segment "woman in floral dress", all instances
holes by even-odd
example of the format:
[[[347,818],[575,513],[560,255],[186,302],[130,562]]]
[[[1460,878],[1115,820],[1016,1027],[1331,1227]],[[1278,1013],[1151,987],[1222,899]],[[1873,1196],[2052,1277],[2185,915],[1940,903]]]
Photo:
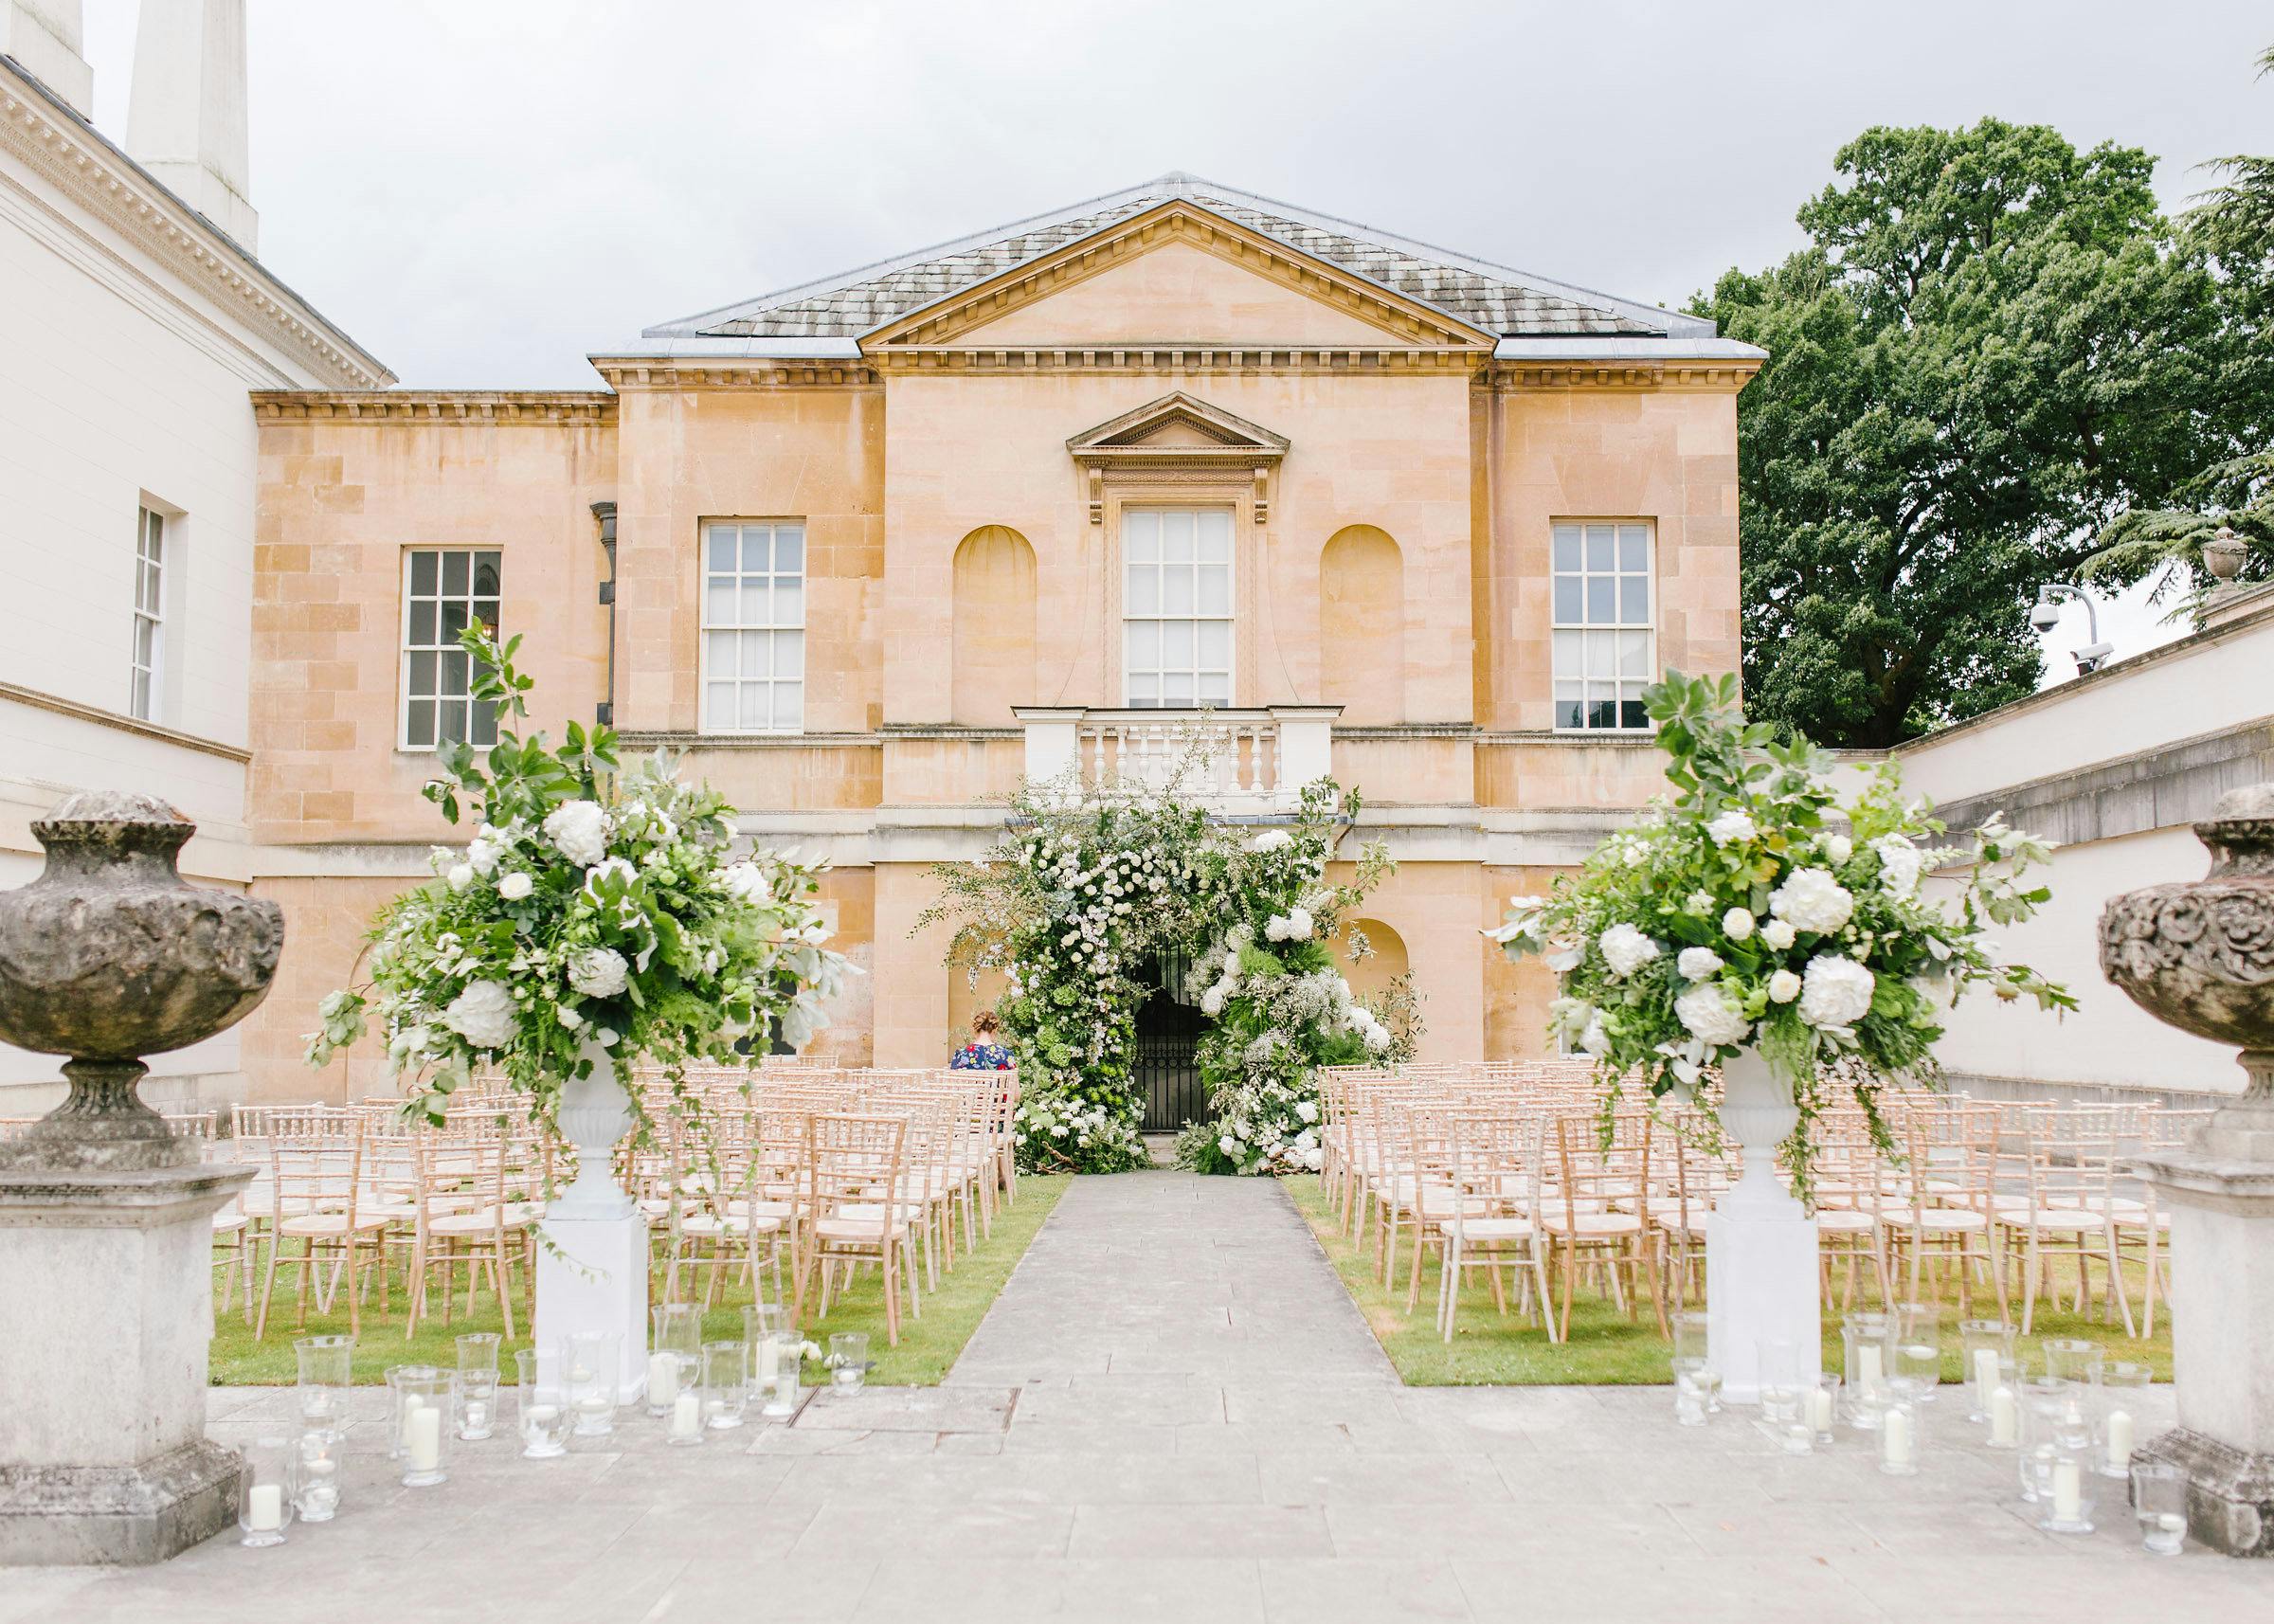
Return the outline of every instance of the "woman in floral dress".
[[[1011,1050],[999,1041],[999,1020],[992,1010],[981,1010],[972,1020],[973,1040],[957,1051],[950,1061],[950,1069],[961,1070],[1002,1071],[1014,1069],[1015,1062]]]

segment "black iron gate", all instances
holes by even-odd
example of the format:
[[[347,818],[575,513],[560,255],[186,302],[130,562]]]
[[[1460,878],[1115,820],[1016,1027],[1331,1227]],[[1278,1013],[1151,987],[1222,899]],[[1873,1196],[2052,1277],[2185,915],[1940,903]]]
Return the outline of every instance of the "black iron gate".
[[[1144,1099],[1143,1132],[1174,1132],[1189,1121],[1206,1120],[1213,1114],[1196,1065],[1196,1045],[1207,1020],[1197,1005],[1182,1001],[1177,992],[1188,989],[1191,965],[1183,953],[1164,953],[1149,963],[1140,975],[1153,989],[1136,1015],[1135,1080]]]

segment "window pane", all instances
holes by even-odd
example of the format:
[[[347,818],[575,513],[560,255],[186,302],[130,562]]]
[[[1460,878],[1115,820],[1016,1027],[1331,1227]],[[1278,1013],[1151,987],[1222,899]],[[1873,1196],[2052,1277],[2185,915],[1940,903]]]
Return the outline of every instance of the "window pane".
[[[1586,579],[1588,603],[1586,620],[1589,624],[1615,624],[1616,618],[1615,592],[1616,584],[1615,577],[1590,577]]]
[[[740,675],[747,681],[753,678],[762,680],[770,677],[770,633],[747,631],[740,634]]]
[[[434,602],[414,600],[410,606],[406,641],[413,646],[432,646],[436,641],[437,613]]]
[[[1190,614],[1194,607],[1194,583],[1193,572],[1189,566],[1167,564],[1163,568],[1163,611],[1168,614]]]
[[[437,591],[439,554],[430,550],[421,550],[411,553],[411,589],[414,594],[431,596]]]
[[[1128,677],[1128,704],[1132,707],[1155,705],[1158,701],[1158,677],[1151,673],[1140,674],[1133,672]]]
[[[707,533],[709,568],[713,570],[731,570],[735,568],[737,557],[737,545],[736,532],[733,527],[712,526]]]
[[[1592,678],[1607,677],[1615,675],[1613,666],[1615,647],[1612,638],[1605,634],[1588,633],[1586,637],[1586,675]]]
[[[443,600],[440,605],[440,641],[443,643],[455,643],[467,625],[468,618],[467,605],[461,601]]]
[[[1554,581],[1554,621],[1560,623],[1579,623],[1583,620],[1582,602],[1582,581],[1578,575],[1560,575]]]
[[[1163,550],[1162,555],[1164,562],[1190,561],[1194,555],[1194,515],[1191,512],[1172,511],[1161,514]]]
[[[737,726],[743,729],[756,730],[767,728],[770,721],[767,689],[764,683],[744,683],[738,689],[739,704]]]
[[[1136,621],[1128,623],[1125,629],[1126,665],[1130,670],[1158,670],[1160,658],[1160,633],[1158,622]]]
[[[136,669],[133,674],[130,695],[130,714],[140,719],[149,719],[151,712],[150,697],[150,678],[148,671]]]
[[[1208,510],[1199,515],[1198,535],[1198,556],[1202,562],[1228,563],[1231,557],[1231,514],[1222,510]]]
[[[486,748],[496,743],[496,706],[492,702],[477,701],[472,704],[472,728],[469,742]]]
[[[1164,671],[1182,667],[1189,670],[1193,663],[1193,623],[1186,620],[1161,623],[1162,664]]]
[[[148,669],[154,666],[155,623],[138,616],[135,620],[134,630],[134,660],[136,665]]]
[[[434,707],[430,701],[413,701],[408,708],[406,733],[406,744],[414,748],[429,748],[437,742],[434,728]]]
[[[796,730],[802,726],[802,683],[791,682],[776,684],[773,690],[773,713],[771,726],[781,730]]]
[[[1610,526],[1591,525],[1586,528],[1586,567],[1591,571],[1611,571],[1615,567],[1615,528]]]
[[[470,656],[462,652],[446,652],[442,655],[441,679],[439,691],[444,697],[465,695],[469,683]]]
[[[442,701],[439,706],[438,731],[440,737],[455,741],[464,741],[466,734],[468,705],[464,699]]]
[[[1158,559],[1159,514],[1152,510],[1129,510],[1125,516],[1125,552],[1131,561],[1153,561]]]
[[[480,623],[495,634],[499,623],[498,601],[494,598],[476,598],[472,603],[472,618]]]
[[[474,554],[475,564],[472,590],[475,596],[492,598],[498,596],[499,588],[498,554],[492,550]]]
[[[468,591],[469,572],[469,554],[460,550],[449,550],[442,553],[442,592],[446,595],[463,595]]]
[[[1201,703],[1221,707],[1229,705],[1229,674],[1202,674],[1199,683],[1199,698]]]
[[[1200,612],[1210,614],[1229,614],[1231,590],[1228,564],[1204,564],[1199,567],[1198,606]]]
[[[1230,668],[1231,625],[1227,621],[1199,622],[1195,627],[1197,663],[1201,669],[1223,670]]]
[[[1188,672],[1164,672],[1162,679],[1162,702],[1164,707],[1177,708],[1191,706],[1194,699],[1193,677]]]
[[[1621,689],[1619,727],[1633,729],[1642,729],[1649,725],[1644,704],[1637,691],[1630,686]]]
[[[409,675],[408,691],[411,695],[431,696],[436,691],[435,686],[439,659],[438,655],[429,652],[411,654],[409,658]]]
[[[1621,620],[1627,624],[1646,624],[1650,622],[1649,598],[1649,579],[1644,576],[1629,576],[1620,578]]]
[[[723,632],[713,631],[705,639],[706,676],[713,680],[730,680],[735,674],[736,634],[731,631]]]
[[[733,624],[735,604],[735,582],[732,576],[712,575],[707,580],[704,616],[707,623],[713,626]]]
[[[1560,679],[1575,678],[1582,674],[1582,648],[1584,634],[1578,631],[1558,631],[1553,634],[1553,674]]]
[[[1629,572],[1640,572],[1647,569],[1647,528],[1640,526],[1624,526],[1619,528],[1619,569]]]
[[[774,536],[774,569],[781,574],[801,574],[803,567],[803,535],[801,528],[783,527],[776,530]]]
[[[769,570],[771,532],[767,527],[750,526],[741,530],[741,568],[747,573],[766,573]]]
[[[1126,612],[1132,614],[1153,614],[1159,610],[1159,569],[1157,565],[1132,561],[1128,568],[1128,587]]]
[[[770,585],[763,578],[755,581],[746,578],[740,587],[738,615],[735,623],[745,626],[764,626],[771,623],[772,610]]]
[[[1555,701],[1555,715],[1554,726],[1561,730],[1578,729],[1583,726],[1581,701],[1576,696],[1563,696],[1560,695]]]
[[[773,676],[778,678],[801,679],[803,674],[803,632],[787,631],[775,634],[772,640]]]
[[[731,728],[734,724],[734,687],[731,682],[715,681],[706,685],[706,726],[713,728]]]
[[[775,625],[797,626],[803,624],[803,583],[797,578],[777,576],[775,585],[773,613]]]
[[[1553,529],[1553,569],[1560,571],[1578,571],[1581,567],[1580,532],[1578,526],[1559,525]]]

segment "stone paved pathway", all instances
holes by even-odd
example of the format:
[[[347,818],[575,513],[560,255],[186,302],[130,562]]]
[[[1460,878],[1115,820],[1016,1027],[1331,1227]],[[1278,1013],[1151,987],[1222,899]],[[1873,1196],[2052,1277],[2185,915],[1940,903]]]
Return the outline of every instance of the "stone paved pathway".
[[[353,1461],[341,1519],[262,1554],[220,1539],[160,1569],[114,1574],[0,1572],[0,1624],[132,1618],[161,1624],[300,1616],[331,1623],[831,1620],[1301,1620],[1487,1619],[1844,1624],[1849,1620],[2264,1620],[2274,1616],[2274,1565],[2144,1557],[2118,1503],[2094,1537],[2060,1540],[2031,1527],[2012,1492],[2010,1461],[1964,1444],[1950,1398],[1929,1422],[1924,1472],[1889,1480],[1855,1442],[1811,1458],[1786,1458],[1733,1413],[1698,1431],[1673,1427],[1665,1389],[1403,1389],[1282,1192],[1271,1183],[1158,1173],[1080,1182],[1066,1195],[945,1386],[815,1398],[794,1424],[675,1451],[645,1422],[554,1463],[521,1462],[507,1442],[462,1448],[442,1489],[401,1490],[370,1450]],[[235,1442],[286,1412],[281,1392],[217,1392],[213,1433]],[[381,1395],[359,1394],[362,1436],[376,1433]]]

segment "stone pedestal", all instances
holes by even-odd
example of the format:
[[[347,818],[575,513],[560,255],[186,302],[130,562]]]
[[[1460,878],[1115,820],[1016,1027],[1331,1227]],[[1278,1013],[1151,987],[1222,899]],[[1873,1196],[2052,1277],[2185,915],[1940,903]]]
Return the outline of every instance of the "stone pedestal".
[[[2190,1530],[2199,1542],[2230,1555],[2274,1557],[2274,1160],[2237,1159],[2220,1132],[2223,1111],[2197,1150],[2158,1153],[2138,1164],[2173,1217],[2169,1240],[2175,1373],[2179,1426],[2139,1451],[2139,1458],[2175,1463],[2190,1474]]]
[[[593,1218],[552,1216],[544,1220],[537,1260],[533,1342],[540,1348],[554,1347],[568,1335],[587,1331],[615,1334],[620,1338],[619,1403],[637,1402],[644,1394],[648,1334],[648,1224],[635,1210],[627,1216]]]
[[[1758,1347],[1764,1339],[1782,1338],[1793,1343],[1802,1381],[1813,1380],[1820,1360],[1816,1222],[1776,1177],[1775,1149],[1798,1120],[1791,1083],[1776,1074],[1757,1052],[1747,1051],[1724,1066],[1724,1097],[1717,1113],[1726,1135],[1743,1150],[1742,1176],[1718,1200],[1707,1223],[1707,1301],[1709,1357],[1728,1400],[1750,1404],[1760,1398]]]
[[[166,1559],[235,1522],[239,1456],[205,1439],[208,1346],[212,1333],[211,1216],[254,1177],[250,1166],[195,1164],[127,1169],[43,1165],[15,1155],[0,1163],[0,1564],[149,1563]]]

